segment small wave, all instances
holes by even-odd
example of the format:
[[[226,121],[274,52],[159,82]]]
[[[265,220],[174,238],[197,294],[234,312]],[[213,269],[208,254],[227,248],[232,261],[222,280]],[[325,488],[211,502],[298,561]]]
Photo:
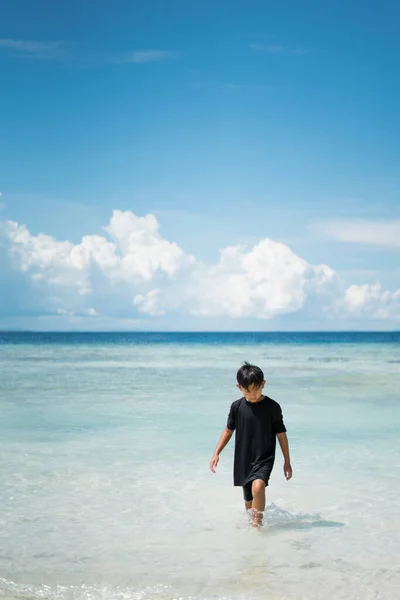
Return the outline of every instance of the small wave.
[[[282,509],[273,503],[266,509],[265,513],[264,524],[269,530],[274,529],[278,530],[283,529],[292,529],[290,530],[326,527],[340,527],[344,526],[344,523],[326,520],[318,513],[309,514],[305,513],[291,513],[283,509]]]
[[[7,600],[179,600],[230,600],[227,596],[212,595],[211,597],[204,598],[200,598],[196,596],[184,596],[168,585],[159,584],[154,586],[142,588],[138,590],[131,587],[101,584],[93,585],[56,585],[52,586],[48,585],[32,586],[24,584],[19,584],[0,578],[0,598]],[[242,600],[247,600],[242,595]]]
[[[335,363],[341,363],[350,362],[350,358],[346,357],[308,357],[307,360],[308,362]]]
[[[102,585],[57,585],[51,586],[47,585],[33,586],[22,584],[18,584],[4,579],[0,579],[0,597],[10,600],[171,600],[177,597],[170,586],[160,585],[136,590],[132,588],[126,587]]]

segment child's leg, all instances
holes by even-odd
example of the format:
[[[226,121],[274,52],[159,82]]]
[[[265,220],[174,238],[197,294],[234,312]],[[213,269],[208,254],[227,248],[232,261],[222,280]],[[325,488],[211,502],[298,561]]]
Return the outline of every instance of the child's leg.
[[[252,489],[252,482],[248,483],[243,486],[243,493],[245,504],[246,511],[251,509],[252,507],[253,500]]]
[[[252,490],[253,500],[252,504],[253,520],[253,525],[258,526],[262,524],[263,513],[265,509],[265,489],[266,485],[265,481],[261,479],[257,479],[252,482]]]

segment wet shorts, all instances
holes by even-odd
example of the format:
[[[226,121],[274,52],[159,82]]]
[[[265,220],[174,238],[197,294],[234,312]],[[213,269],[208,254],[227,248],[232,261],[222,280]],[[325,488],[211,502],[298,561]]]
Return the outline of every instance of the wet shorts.
[[[252,484],[254,480],[252,480],[244,485],[243,488],[243,495],[245,502],[251,502],[253,499],[252,488]],[[264,480],[266,485],[267,487],[268,485],[268,481]],[[256,479],[260,479],[262,478],[258,478]]]

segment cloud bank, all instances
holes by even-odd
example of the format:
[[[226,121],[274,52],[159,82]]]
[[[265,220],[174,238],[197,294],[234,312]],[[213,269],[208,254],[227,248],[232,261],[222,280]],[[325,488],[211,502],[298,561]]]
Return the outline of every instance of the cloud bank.
[[[219,260],[213,264],[206,264],[162,236],[158,222],[154,215],[138,216],[129,211],[114,210],[109,223],[103,229],[102,235],[96,234],[85,235],[78,244],[54,238],[45,234],[32,235],[26,226],[12,221],[2,221],[0,229],[0,242],[10,267],[22,276],[46,314],[71,316],[84,315],[94,319],[102,315],[132,319],[144,317],[150,319],[164,315],[189,315],[195,318],[235,319],[252,318],[264,320],[308,310],[330,319],[340,317],[400,320],[400,290],[392,292],[383,290],[379,283],[346,287],[336,272],[327,265],[312,265],[297,255],[285,244],[266,238],[249,248],[242,245],[226,247],[220,250]]]

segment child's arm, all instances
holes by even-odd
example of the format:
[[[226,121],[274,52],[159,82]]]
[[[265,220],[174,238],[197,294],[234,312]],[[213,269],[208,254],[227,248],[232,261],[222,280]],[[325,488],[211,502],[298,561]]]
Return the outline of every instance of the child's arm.
[[[284,432],[282,433],[278,433],[277,436],[282,452],[284,459],[284,475],[287,480],[291,479],[292,475],[292,469],[290,461],[289,445],[286,433]]]
[[[212,458],[210,462],[210,469],[214,474],[219,461],[219,455],[225,447],[233,435],[233,431],[227,428],[226,427],[221,436]]]

